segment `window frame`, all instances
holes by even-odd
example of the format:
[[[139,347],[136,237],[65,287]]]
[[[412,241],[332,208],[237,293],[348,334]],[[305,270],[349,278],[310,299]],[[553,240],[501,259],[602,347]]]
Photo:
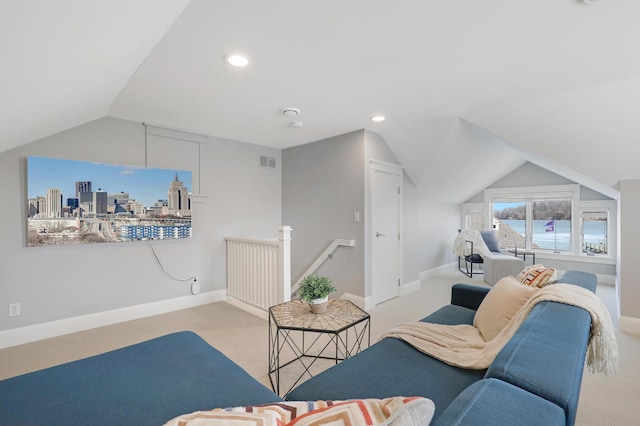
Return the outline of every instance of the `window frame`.
[[[618,200],[612,199],[580,200],[581,184],[563,185],[521,187],[499,188],[490,188],[483,191],[485,201],[464,203],[461,206],[461,227],[464,228],[465,214],[476,214],[481,208],[485,215],[485,230],[492,229],[493,212],[491,210],[491,197],[510,195],[514,197],[524,194],[552,194],[564,191],[571,191],[575,198],[572,207],[572,246],[575,250],[571,253],[566,252],[558,253],[543,251],[536,251],[541,257],[548,258],[571,260],[581,259],[593,263],[609,263],[617,258],[618,224]],[[582,230],[580,226],[580,219],[582,211],[596,210],[608,209],[609,213],[608,234],[609,249],[607,254],[598,254],[594,256],[589,256],[581,251],[581,244]]]
[[[526,207],[525,238],[526,250],[532,250],[542,253],[553,253],[553,250],[533,249],[532,239],[533,237],[533,221],[532,202],[547,199],[569,198],[571,201],[571,246],[569,251],[562,251],[557,254],[572,254],[577,255],[581,253],[580,240],[581,236],[580,223],[580,185],[576,184],[569,185],[561,185],[507,188],[492,188],[484,190],[485,210],[485,222],[488,227],[492,228],[493,220],[493,215],[492,206],[494,202],[503,202],[511,200],[519,202],[525,202]]]
[[[595,257],[616,258],[617,254],[617,201],[613,200],[590,200],[580,202],[579,214],[581,219],[583,213],[608,211],[607,228],[607,254],[592,254],[582,253],[582,240],[583,236],[582,221],[580,224],[579,234],[580,254],[584,256]]]

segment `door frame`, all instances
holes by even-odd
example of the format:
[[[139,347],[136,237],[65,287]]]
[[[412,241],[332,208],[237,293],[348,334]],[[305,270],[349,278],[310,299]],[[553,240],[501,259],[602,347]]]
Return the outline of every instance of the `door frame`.
[[[370,159],[368,164],[367,175],[368,188],[367,189],[367,215],[368,217],[366,229],[367,261],[368,265],[365,280],[368,281],[370,293],[364,297],[370,303],[364,303],[367,308],[376,306],[374,300],[373,277],[373,225],[372,221],[373,213],[372,193],[373,189],[371,181],[371,174],[373,170],[389,173],[397,176],[397,183],[400,190],[397,200],[398,204],[398,231],[400,235],[398,247],[398,276],[399,280],[398,291],[398,296],[401,295],[401,288],[403,284],[403,195],[403,182],[404,168],[400,165],[374,159]]]

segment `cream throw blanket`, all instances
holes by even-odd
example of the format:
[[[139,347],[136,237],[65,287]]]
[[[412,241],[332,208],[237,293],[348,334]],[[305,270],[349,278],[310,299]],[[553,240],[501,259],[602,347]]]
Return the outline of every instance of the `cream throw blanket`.
[[[618,347],[610,315],[601,300],[591,291],[572,284],[553,284],[544,287],[535,293],[511,319],[502,331],[493,340],[485,341],[478,329],[471,325],[445,325],[421,322],[401,324],[386,333],[382,337],[392,337],[402,339],[421,351],[448,364],[469,369],[487,369],[504,345],[508,342],[537,303],[544,301],[558,302],[579,307],[590,313],[592,322],[587,350],[586,363],[591,372],[613,373],[617,372],[618,360]]]

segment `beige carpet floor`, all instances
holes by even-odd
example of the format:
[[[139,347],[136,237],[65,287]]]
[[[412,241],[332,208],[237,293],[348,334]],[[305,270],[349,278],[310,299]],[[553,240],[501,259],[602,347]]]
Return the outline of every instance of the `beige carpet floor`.
[[[93,355],[153,338],[175,331],[192,330],[240,365],[263,384],[270,386],[268,374],[268,322],[258,318],[224,302],[212,304],[58,337],[0,350],[0,379],[6,378]],[[620,373],[612,376],[594,375],[585,370],[578,411],[577,425],[638,425],[640,416],[640,336],[617,332],[620,354]],[[424,281],[419,292],[385,302],[370,310],[372,343],[376,341],[383,332],[401,322],[419,320],[448,302],[452,283],[471,282],[483,284],[481,276],[470,279],[455,270]],[[615,290],[613,286],[599,285],[597,293],[609,308],[615,321]],[[282,382],[291,384],[299,372],[294,369],[281,377]],[[314,365],[314,373],[331,365],[330,361]]]

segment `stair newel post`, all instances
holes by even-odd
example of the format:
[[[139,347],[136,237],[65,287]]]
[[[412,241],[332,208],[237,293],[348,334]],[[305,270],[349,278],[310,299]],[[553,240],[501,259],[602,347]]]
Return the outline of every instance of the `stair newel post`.
[[[290,247],[291,243],[291,234],[292,228],[289,226],[281,226],[279,230],[278,276],[278,303],[286,302],[291,300],[291,251]]]

